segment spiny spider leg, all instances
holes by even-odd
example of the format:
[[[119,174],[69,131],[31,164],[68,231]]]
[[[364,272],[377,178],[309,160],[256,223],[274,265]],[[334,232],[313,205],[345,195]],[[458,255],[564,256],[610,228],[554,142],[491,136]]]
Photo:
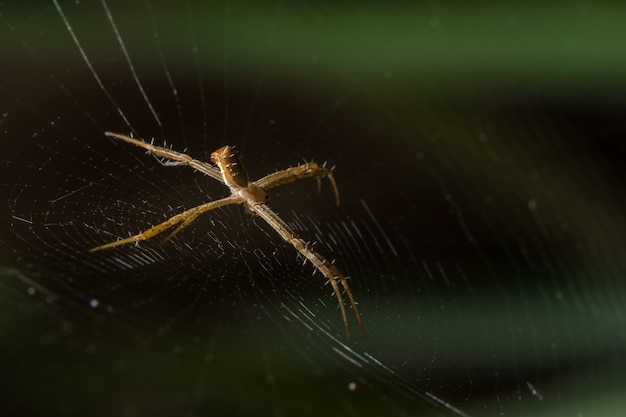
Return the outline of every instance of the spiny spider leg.
[[[365,337],[365,330],[355,301],[345,278],[338,268],[332,264],[324,257],[310,248],[305,241],[298,237],[294,231],[274,212],[266,204],[251,205],[251,209],[262,218],[279,233],[284,240],[292,245],[316,267],[321,272],[326,276],[330,283],[338,300],[346,332],[346,335],[349,339],[350,335],[346,311],[341,293],[336,281],[338,279],[347,295],[355,314],[356,319],[362,336]]]
[[[317,177],[318,189],[318,194],[321,187],[321,177],[327,177],[332,185],[337,205],[339,205],[339,192],[331,169],[321,166],[314,162],[309,162],[302,165],[285,169],[268,175],[254,182],[258,186],[264,190],[268,190],[272,188],[299,180],[304,178]]]
[[[145,149],[150,153],[154,155],[175,161],[177,161],[164,164],[170,166],[187,165],[223,183],[223,179],[219,170],[207,163],[194,159],[183,153],[180,153],[167,148],[156,146],[142,140],[139,140],[128,136],[110,132],[105,132],[105,135],[114,138],[122,140]]]
[[[112,242],[90,249],[90,252],[93,252],[118,246],[149,239],[167,230],[173,226],[181,222],[183,223],[162,241],[165,242],[174,235],[187,226],[201,214],[219,207],[230,204],[242,203],[241,198],[231,196],[226,198],[200,205],[173,216],[167,220],[140,233],[125,239]]]

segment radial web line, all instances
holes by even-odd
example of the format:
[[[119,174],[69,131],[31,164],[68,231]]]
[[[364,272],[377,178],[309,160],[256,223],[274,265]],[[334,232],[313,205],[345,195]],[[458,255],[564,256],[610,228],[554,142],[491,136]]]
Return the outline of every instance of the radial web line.
[[[130,123],[120,107],[115,101],[106,88],[91,63],[74,32],[70,24],[60,6],[57,0],[52,0],[69,33],[72,38],[84,61],[100,87],[109,100],[114,106],[128,127],[131,127]]]
[[[112,15],[107,5],[105,0],[101,0],[102,5],[105,10],[108,19],[115,34],[117,40],[129,66],[129,68],[136,83],[146,103],[153,115],[158,125],[162,130],[162,124],[158,116],[143,87],[135,70],[134,66],[126,48],[122,38],[115,23]]]
[[[190,5],[188,2],[187,9],[187,17],[191,32],[192,50],[193,57],[196,70],[198,91],[200,96],[201,109],[203,117],[202,123],[203,129],[203,139],[206,141],[208,137],[208,130],[207,108],[201,69],[198,53],[198,45],[194,20]],[[226,124],[229,119],[225,119]]]
[[[153,33],[153,37],[155,41],[163,69],[165,73],[167,81],[170,86],[172,93],[174,97],[181,127],[181,133],[183,140],[185,137],[185,132],[183,114],[178,93],[178,90],[175,85],[165,59],[161,45],[160,37],[157,30],[157,27],[150,2],[147,2],[148,15],[149,15]]]

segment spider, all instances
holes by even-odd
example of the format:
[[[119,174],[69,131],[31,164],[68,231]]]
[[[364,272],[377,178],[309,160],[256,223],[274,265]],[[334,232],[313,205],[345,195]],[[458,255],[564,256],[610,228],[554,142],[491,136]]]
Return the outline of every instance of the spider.
[[[268,198],[266,190],[304,178],[316,177],[319,193],[322,177],[327,177],[332,185],[337,205],[339,202],[339,195],[337,186],[331,170],[314,162],[310,162],[270,174],[256,181],[250,182],[247,174],[235,150],[229,146],[224,146],[212,153],[211,159],[217,168],[208,163],[196,160],[185,154],[124,135],[105,131],[106,136],[124,141],[147,150],[147,153],[166,159],[162,164],[166,166],[189,166],[217,180],[229,187],[231,193],[228,197],[202,204],[182,212],[136,235],[92,248],[92,252],[149,239],[177,226],[160,243],[165,243],[204,213],[222,206],[233,204],[243,204],[251,214],[256,214],[270,226],[287,242],[314,265],[329,280],[338,301],[346,333],[346,338],[350,337],[347,315],[338,281],[347,295],[353,310],[361,333],[364,338],[365,333],[360,314],[346,279],[337,267],[323,256],[312,249],[310,245],[300,238],[296,234],[267,204]]]

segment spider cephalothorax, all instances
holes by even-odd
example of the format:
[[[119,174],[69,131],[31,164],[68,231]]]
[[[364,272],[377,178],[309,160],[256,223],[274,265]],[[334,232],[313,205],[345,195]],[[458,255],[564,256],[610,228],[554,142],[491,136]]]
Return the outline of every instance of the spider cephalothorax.
[[[174,230],[164,238],[163,242],[167,241],[197,218],[200,214],[225,205],[234,204],[242,204],[252,212],[260,217],[278,233],[284,240],[292,245],[321,272],[327,277],[338,300],[347,337],[351,336],[347,316],[339,283],[346,294],[354,311],[361,334],[365,337],[365,333],[360,314],[346,279],[336,266],[314,250],[293,231],[267,204],[267,190],[299,179],[314,177],[318,179],[318,189],[322,177],[327,177],[332,185],[337,204],[339,200],[338,190],[331,170],[314,162],[307,163],[270,174],[254,182],[250,182],[247,174],[235,150],[229,146],[225,146],[212,153],[211,160],[218,168],[204,162],[193,159],[187,155],[163,147],[159,147],[131,137],[106,131],[107,136],[119,139],[143,148],[153,155],[167,159],[164,165],[171,166],[187,165],[223,183],[230,188],[231,195],[225,198],[200,205],[178,214],[161,223],[133,236],[93,248],[91,252],[149,239],[175,226]]]

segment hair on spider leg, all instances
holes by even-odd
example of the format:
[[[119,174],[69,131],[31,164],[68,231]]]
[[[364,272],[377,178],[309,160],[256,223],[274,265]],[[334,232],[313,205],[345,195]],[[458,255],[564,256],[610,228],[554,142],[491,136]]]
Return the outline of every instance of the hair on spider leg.
[[[169,163],[172,161],[167,161],[166,158],[162,158],[156,155],[149,150],[146,153],[153,156],[152,157],[161,165],[164,166],[168,166],[168,162]]]

